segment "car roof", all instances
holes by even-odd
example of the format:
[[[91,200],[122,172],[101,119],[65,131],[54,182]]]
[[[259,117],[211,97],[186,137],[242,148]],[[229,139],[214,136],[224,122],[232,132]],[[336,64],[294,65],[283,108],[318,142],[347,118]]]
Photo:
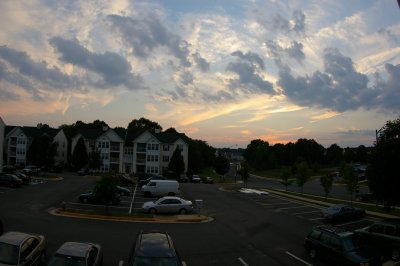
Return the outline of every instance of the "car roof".
[[[185,200],[179,197],[173,196],[163,196],[165,197],[161,197],[160,200],[163,199],[161,200],[168,199],[172,199]]]
[[[78,242],[66,242],[55,252],[58,254],[70,256],[79,257],[86,257],[86,255],[88,251],[88,250],[94,245],[90,243]]]
[[[319,225],[321,226],[316,226],[315,229],[319,229],[319,230],[327,232],[338,235],[342,237],[347,237],[345,236],[353,235],[354,233],[344,228],[330,225]]]
[[[19,245],[26,239],[30,237],[36,237],[36,235],[26,233],[22,232],[7,232],[0,236],[0,242],[1,242],[14,245]]]
[[[162,231],[142,231],[138,236],[135,251],[135,256],[144,257],[174,257],[176,254],[173,246],[172,241],[167,233]]]

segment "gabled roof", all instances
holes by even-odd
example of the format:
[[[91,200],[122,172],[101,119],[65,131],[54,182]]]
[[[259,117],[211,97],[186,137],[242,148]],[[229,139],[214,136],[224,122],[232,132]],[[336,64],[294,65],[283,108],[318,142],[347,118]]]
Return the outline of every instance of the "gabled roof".
[[[151,133],[162,143],[173,143],[177,141],[178,139],[182,139],[184,142],[188,143],[188,139],[185,134],[181,133],[169,132],[161,132],[159,133]]]
[[[47,135],[53,138],[55,137],[60,130],[58,129],[48,127],[44,127],[38,128],[39,127],[20,126],[6,126],[5,131],[5,135],[6,135],[16,128],[20,128],[28,138],[33,138],[45,135]]]
[[[85,139],[89,139],[94,140],[101,136],[104,132],[103,129],[99,128],[95,128],[91,129],[80,129],[78,132],[78,134],[81,134]]]

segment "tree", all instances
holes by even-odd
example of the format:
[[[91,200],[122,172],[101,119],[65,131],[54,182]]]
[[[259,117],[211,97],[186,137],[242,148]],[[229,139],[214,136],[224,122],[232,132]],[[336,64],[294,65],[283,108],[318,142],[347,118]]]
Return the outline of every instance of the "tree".
[[[27,160],[32,164],[39,166],[50,166],[54,165],[54,156],[56,155],[57,149],[57,143],[53,142],[51,137],[47,135],[43,135],[35,138],[30,146],[28,151],[27,154]]]
[[[308,180],[310,176],[310,171],[307,162],[303,161],[304,162],[299,162],[296,166],[297,171],[296,172],[296,181],[297,185],[301,188],[301,192],[303,192],[303,187],[304,185]]]
[[[162,127],[156,122],[154,122],[148,119],[142,117],[142,118],[133,120],[128,124],[127,131],[130,133],[137,133],[144,130],[148,130],[152,132],[154,132],[157,130],[162,131]]]
[[[342,176],[344,181],[346,185],[347,190],[349,193],[351,197],[351,203],[353,200],[354,194],[358,191],[359,187],[358,178],[357,174],[354,168],[354,165],[350,163],[345,163],[342,167]]]
[[[180,150],[177,146],[172,156],[167,169],[175,173],[176,176],[178,176],[184,172],[185,168],[184,160]]]
[[[101,155],[100,156],[100,151],[96,150],[95,150],[91,152],[90,151],[88,158],[88,165],[90,169],[99,169],[102,164]]]
[[[217,173],[221,175],[225,175],[229,170],[230,166],[230,164],[227,158],[223,156],[219,155],[220,156],[217,156],[214,162],[214,168]]]
[[[326,162],[329,164],[336,166],[343,161],[343,149],[336,144],[332,144],[326,151],[326,156],[325,154]]]
[[[367,177],[370,190],[376,198],[384,201],[387,208],[400,203],[400,194],[398,190],[400,186],[400,172],[398,168],[400,160],[400,116],[397,120],[389,121],[377,132],[377,140],[372,150],[367,169]]]
[[[80,138],[77,143],[73,152],[72,159],[72,165],[76,168],[74,169],[79,169],[86,166],[88,163],[88,155],[83,138]]]
[[[108,205],[116,202],[117,200],[117,193],[116,184],[114,179],[108,176],[102,176],[100,180],[96,182],[96,184],[93,190],[94,202],[104,204]]]
[[[332,188],[333,182],[333,176],[329,174],[325,174],[327,175],[322,175],[320,178],[320,183],[324,190],[325,194],[325,199],[328,196]]]
[[[247,183],[250,176],[248,163],[247,162],[243,162],[245,163],[242,163],[241,168],[238,172],[239,173],[244,184],[245,189],[247,187]]]
[[[291,175],[289,169],[285,168],[282,172],[280,177],[281,179],[280,183],[284,185],[285,186],[285,190],[287,191],[287,187],[293,183],[293,181],[294,180],[290,179]]]

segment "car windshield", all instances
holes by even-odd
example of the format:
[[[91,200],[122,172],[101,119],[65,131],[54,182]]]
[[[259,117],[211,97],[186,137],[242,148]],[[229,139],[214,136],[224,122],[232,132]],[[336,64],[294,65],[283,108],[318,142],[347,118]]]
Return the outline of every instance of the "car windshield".
[[[140,257],[136,257],[131,265],[132,266],[145,266],[149,265],[156,266],[176,266],[181,265],[177,262],[179,261],[175,258],[154,258]]]
[[[349,252],[354,251],[360,248],[360,244],[359,240],[354,236],[356,235],[350,235],[341,239],[343,240],[343,245],[344,251]]]
[[[5,243],[0,243],[0,262],[1,264],[12,265],[17,265],[18,263],[19,251],[19,247],[17,246]]]
[[[70,256],[66,256],[58,254],[56,254],[50,261],[48,265],[49,266],[84,266],[86,265],[85,260],[85,258],[79,257]]]

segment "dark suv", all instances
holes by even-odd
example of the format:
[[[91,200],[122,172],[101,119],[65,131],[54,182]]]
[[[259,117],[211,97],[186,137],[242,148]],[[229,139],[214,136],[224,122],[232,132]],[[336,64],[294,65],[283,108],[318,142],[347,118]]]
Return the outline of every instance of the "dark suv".
[[[384,255],[388,257],[394,261],[400,261],[400,220],[388,220],[386,221],[378,222],[371,224],[371,225],[361,229],[355,230],[355,234],[359,236],[366,244],[376,249],[381,251]]]
[[[19,178],[16,176],[12,174],[1,174],[0,172],[0,185],[5,185],[11,187],[18,187],[22,185],[23,183],[23,181]]]
[[[308,235],[305,240],[304,245],[310,258],[314,259],[318,257],[325,260],[325,262],[330,262],[334,265],[381,265],[380,254],[372,250],[368,250],[366,247],[362,246],[360,241],[356,238],[354,233],[345,229],[329,225],[322,225],[320,226],[316,226]]]
[[[155,265],[178,266],[182,266],[181,260],[171,238],[167,232],[159,231],[141,231],[137,236],[136,241],[132,248],[129,258],[128,266],[147,265]]]

